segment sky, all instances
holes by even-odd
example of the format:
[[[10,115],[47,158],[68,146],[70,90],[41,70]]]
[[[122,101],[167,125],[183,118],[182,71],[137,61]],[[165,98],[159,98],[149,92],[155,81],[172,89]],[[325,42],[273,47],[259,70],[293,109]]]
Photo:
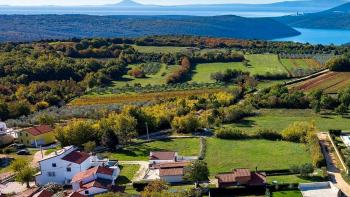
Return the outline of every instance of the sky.
[[[121,0],[0,0],[0,5],[26,6],[49,5],[59,5],[63,6],[80,5],[95,5],[112,4],[117,3]],[[247,3],[251,4],[262,3],[269,3],[281,1],[283,0],[190,0],[192,1],[186,0],[134,0],[137,2],[145,4],[169,5],[173,5],[194,4],[206,4],[239,3]]]

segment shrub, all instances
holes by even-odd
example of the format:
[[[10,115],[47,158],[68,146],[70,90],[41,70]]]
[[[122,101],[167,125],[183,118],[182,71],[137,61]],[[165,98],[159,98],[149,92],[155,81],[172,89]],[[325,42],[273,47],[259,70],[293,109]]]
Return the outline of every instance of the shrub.
[[[282,138],[288,141],[300,143],[308,143],[308,139],[312,134],[316,133],[316,129],[313,123],[303,122],[294,122],[285,129],[282,132]]]
[[[169,75],[166,79],[166,83],[168,84],[175,83],[179,83],[184,81],[188,73],[190,72],[191,68],[191,63],[188,57],[183,57],[182,59],[180,68],[177,69],[173,71],[173,73]]]
[[[225,127],[218,129],[215,133],[215,134],[217,138],[226,139],[247,139],[249,137],[244,131],[236,129]]]
[[[172,128],[177,132],[182,133],[189,133],[197,131],[200,127],[200,122],[198,118],[193,114],[189,114],[185,116],[176,117],[174,118],[171,124]]]
[[[198,158],[199,160],[203,160],[205,157],[206,152],[207,144],[206,138],[202,137],[200,139],[200,153]]]
[[[326,64],[327,67],[332,71],[350,71],[350,62],[349,57],[345,56],[341,56],[343,57],[335,57],[329,60]]]
[[[256,134],[257,139],[258,138],[270,140],[280,140],[282,139],[282,135],[279,133],[275,131],[267,129],[259,129]]]

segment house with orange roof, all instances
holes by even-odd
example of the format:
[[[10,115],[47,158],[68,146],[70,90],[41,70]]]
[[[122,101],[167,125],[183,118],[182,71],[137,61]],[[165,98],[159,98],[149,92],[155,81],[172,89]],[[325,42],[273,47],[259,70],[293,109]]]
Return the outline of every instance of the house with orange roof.
[[[94,195],[107,192],[112,190],[116,180],[119,174],[119,169],[113,168],[115,169],[102,166],[98,166],[88,169],[88,170],[77,173],[73,178],[71,182],[73,191],[77,192],[84,195]]]
[[[47,145],[51,144],[55,142],[55,138],[52,127],[48,125],[40,125],[34,127],[22,129],[18,134],[18,141],[23,144],[29,147],[38,147]]]
[[[39,161],[40,172],[35,175],[36,184],[41,186],[50,183],[55,183],[65,185],[71,185],[73,178],[82,173],[86,173],[86,171],[92,168],[100,166],[109,166],[118,177],[120,170],[117,164],[109,161],[108,159],[100,159],[96,156],[80,151],[79,152],[75,146],[69,146],[54,152],[46,156]],[[102,172],[99,169],[98,172]],[[107,171],[111,173],[111,170]]]
[[[234,186],[246,186],[250,187],[265,186],[266,184],[266,174],[261,172],[252,172],[248,169],[244,168],[237,168],[239,169],[235,169],[231,172],[218,174],[214,177],[218,180],[218,186],[221,188],[229,187]]]

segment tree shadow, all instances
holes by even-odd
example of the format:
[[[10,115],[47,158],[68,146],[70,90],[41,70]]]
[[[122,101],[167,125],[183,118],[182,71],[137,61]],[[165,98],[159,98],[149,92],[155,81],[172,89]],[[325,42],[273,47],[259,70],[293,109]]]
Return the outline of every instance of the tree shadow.
[[[247,128],[253,128],[256,122],[257,121],[252,120],[248,120],[244,119],[245,120],[242,120],[236,123],[235,124],[236,127]]]

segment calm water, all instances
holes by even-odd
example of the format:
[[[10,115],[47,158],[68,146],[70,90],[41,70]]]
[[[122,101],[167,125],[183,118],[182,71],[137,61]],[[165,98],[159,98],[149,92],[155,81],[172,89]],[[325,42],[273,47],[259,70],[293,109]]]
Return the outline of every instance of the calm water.
[[[350,30],[339,30],[319,29],[314,29],[298,28],[294,28],[298,31],[301,32],[301,35],[297,36],[278,39],[275,40],[278,41],[291,41],[304,43],[319,44],[327,45],[331,44],[340,45],[348,43],[350,43]]]

